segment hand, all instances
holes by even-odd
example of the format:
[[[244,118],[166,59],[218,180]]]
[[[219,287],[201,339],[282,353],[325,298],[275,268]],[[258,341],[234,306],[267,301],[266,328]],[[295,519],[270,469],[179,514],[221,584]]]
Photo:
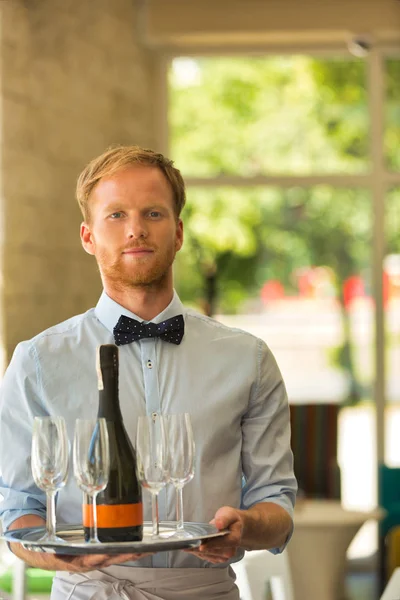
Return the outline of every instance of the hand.
[[[221,563],[225,562],[234,556],[241,544],[244,526],[245,511],[226,506],[219,509],[216,513],[214,518],[210,523],[214,525],[218,530],[229,529],[229,534],[219,537],[211,539],[201,544],[197,549],[186,550],[202,559],[212,563]]]
[[[18,543],[11,543],[11,551],[29,565],[46,570],[78,572],[85,572],[103,568],[114,564],[118,564],[129,561],[135,561],[153,553],[124,554],[112,555],[98,554],[74,555],[59,555],[41,552],[35,552],[26,550]],[[10,530],[19,528],[45,526],[45,521],[40,517],[36,515],[26,515],[14,521],[10,526]]]
[[[152,554],[152,553],[132,553],[128,554],[107,555],[105,554],[73,555],[58,556],[60,562],[57,570],[67,570],[73,572],[86,572],[101,569],[116,564],[118,564],[129,561],[135,561]]]

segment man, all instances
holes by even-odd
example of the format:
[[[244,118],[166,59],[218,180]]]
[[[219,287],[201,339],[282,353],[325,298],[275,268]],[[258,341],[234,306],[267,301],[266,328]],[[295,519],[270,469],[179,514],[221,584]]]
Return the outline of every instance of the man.
[[[111,148],[88,165],[78,179],[77,196],[84,218],[80,231],[83,248],[96,258],[104,289],[96,308],[60,324],[17,346],[3,382],[0,414],[1,488],[5,501],[0,505],[4,530],[45,524],[45,496],[34,484],[30,469],[30,448],[33,417],[48,414],[64,416],[71,440],[76,418],[95,416],[98,404],[95,364],[96,346],[113,341],[121,314],[140,321],[160,323],[181,313],[184,318],[184,334],[180,345],[149,336],[120,346],[120,403],[127,432],[134,439],[138,414],[189,412],[191,416],[196,446],[195,478],[184,490],[185,518],[189,521],[214,523],[218,529],[229,528],[229,535],[209,541],[194,551],[158,553],[151,556],[132,555],[58,556],[30,552],[13,543],[12,551],[31,565],[56,570],[51,599],[140,599],[219,598],[234,600],[239,598],[229,564],[242,556],[244,549],[270,549],[278,553],[290,538],[296,486],[289,443],[289,411],[284,385],[272,354],[261,340],[184,308],[173,289],[172,263],[183,242],[183,226],[180,216],[185,200],[185,188],[180,172],[164,156],[135,146]],[[57,497],[57,523],[81,523],[81,495],[71,475],[66,486]],[[160,493],[160,519],[174,520],[175,508],[174,490],[169,486]],[[145,519],[150,520],[149,500],[145,492]]]

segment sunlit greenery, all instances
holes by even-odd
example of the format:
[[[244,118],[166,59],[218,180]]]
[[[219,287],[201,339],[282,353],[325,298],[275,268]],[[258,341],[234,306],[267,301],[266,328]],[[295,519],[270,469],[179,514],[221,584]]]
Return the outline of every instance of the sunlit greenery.
[[[386,161],[389,168],[395,171],[400,171],[400,79],[400,60],[391,59],[387,61],[386,78],[386,87],[387,99],[385,115],[386,116],[385,139],[385,151]]]
[[[273,188],[190,188],[189,200],[184,219],[187,235],[178,265],[178,282],[180,293],[187,299],[200,301],[204,293],[203,270],[218,271],[219,309],[223,311],[237,311],[246,298],[257,295],[263,284],[270,279],[277,279],[283,283],[288,293],[295,293],[294,272],[302,267],[327,265],[331,266],[337,276],[338,290],[342,281],[350,275],[367,269],[370,260],[371,226],[371,205],[369,195],[361,190],[334,189],[328,186],[317,186],[313,188],[292,188],[285,190]]]
[[[369,121],[366,85],[366,63],[359,59],[318,60],[302,56],[288,57],[268,57],[176,59],[170,74],[170,123],[172,156],[185,176],[207,177],[223,175],[254,176],[260,174],[342,174],[367,172],[369,165]],[[325,265],[332,267],[336,275],[338,294],[345,277],[366,272],[371,252],[371,204],[369,194],[360,191],[320,186],[312,189],[293,188],[284,190],[267,187],[238,188],[228,187],[188,188],[188,202],[184,213],[186,242],[177,263],[179,291],[184,300],[201,307],[207,312],[240,310],[248,298],[258,298],[263,283],[272,278],[280,280],[289,292],[293,291],[293,274],[298,267]],[[400,60],[387,62],[387,102],[386,155],[393,168],[400,163],[397,147],[400,129],[399,93]]]
[[[339,60],[322,61],[302,56],[265,58],[211,58],[195,60],[177,59],[171,72],[171,104],[170,116],[172,153],[185,175],[208,176],[223,174],[253,175],[263,173],[307,174],[312,173],[349,173],[362,172],[367,169],[368,139],[368,107],[365,88],[366,68],[362,60]]]

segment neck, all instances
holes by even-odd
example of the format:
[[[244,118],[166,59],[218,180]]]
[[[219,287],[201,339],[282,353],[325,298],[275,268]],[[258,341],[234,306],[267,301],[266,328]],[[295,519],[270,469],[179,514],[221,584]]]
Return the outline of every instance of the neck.
[[[159,282],[144,286],[120,287],[103,282],[105,291],[110,298],[142,319],[146,321],[150,321],[165,309],[170,303],[173,297],[172,279],[170,282]]]

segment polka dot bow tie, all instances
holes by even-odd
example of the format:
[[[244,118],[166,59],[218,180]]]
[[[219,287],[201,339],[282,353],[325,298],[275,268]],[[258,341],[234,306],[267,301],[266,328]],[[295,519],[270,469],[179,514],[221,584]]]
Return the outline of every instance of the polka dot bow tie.
[[[117,346],[128,344],[143,338],[154,338],[158,337],[163,340],[178,345],[181,343],[184,333],[184,322],[183,315],[178,315],[157,324],[151,322],[147,323],[141,322],[126,316],[122,315],[113,330],[115,342]]]

